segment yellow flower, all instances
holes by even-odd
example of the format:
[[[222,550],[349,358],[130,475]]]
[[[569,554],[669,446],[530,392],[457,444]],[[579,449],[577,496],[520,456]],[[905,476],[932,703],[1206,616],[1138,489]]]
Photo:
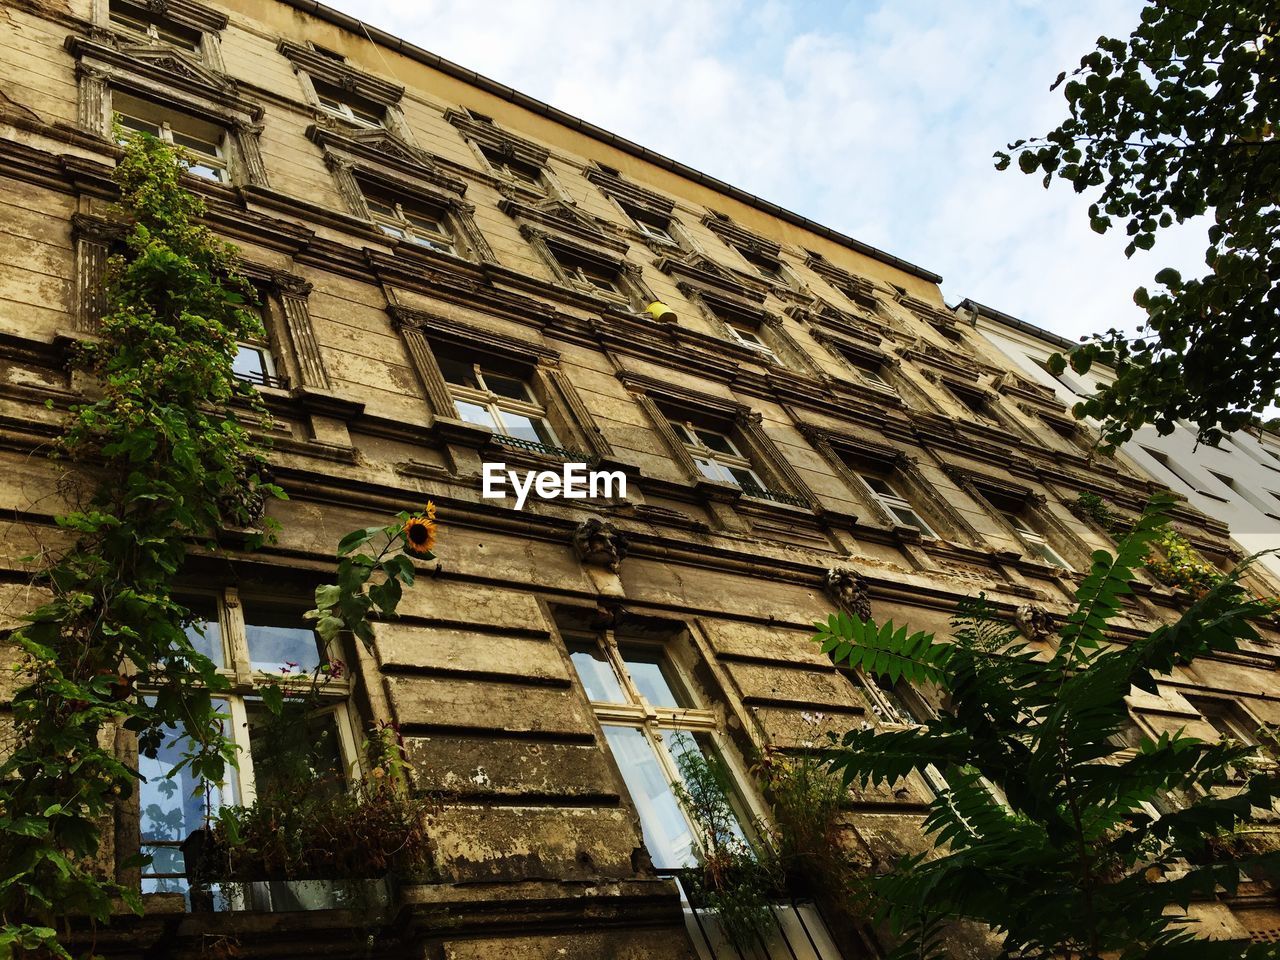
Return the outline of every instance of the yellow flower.
[[[424,512],[409,518],[404,524],[403,533],[405,540],[405,549],[408,553],[421,556],[430,554],[436,544],[437,528],[435,520],[435,507],[433,503],[428,503]]]

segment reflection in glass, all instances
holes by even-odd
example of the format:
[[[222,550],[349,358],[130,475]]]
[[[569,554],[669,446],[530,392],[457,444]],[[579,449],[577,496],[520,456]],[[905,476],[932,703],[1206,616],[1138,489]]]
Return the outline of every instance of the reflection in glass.
[[[603,653],[597,646],[592,645],[571,650],[571,659],[585,690],[589,700],[599,702],[620,703],[625,702],[626,698],[612,667]]]
[[[621,652],[629,674],[638,691],[650,705],[665,707],[684,707],[690,705],[686,698],[677,694],[678,686],[671,678],[665,658],[660,650],[647,650],[643,648],[623,648]]]
[[[168,776],[192,747],[183,734],[170,730],[152,758],[140,753],[138,763],[140,776],[139,793],[141,852],[153,857],[152,863],[143,868],[142,892],[187,892],[184,858],[179,846],[190,834],[204,825],[206,812],[206,794],[204,782],[194,777],[187,766],[174,775]],[[208,791],[208,813],[213,816],[223,803],[231,799],[229,787],[211,786]]]
[[[287,668],[290,673],[309,673],[324,661],[321,645],[314,631],[294,608],[275,608],[255,605],[245,607],[245,631],[252,669],[274,672]]]
[[[225,666],[221,629],[216,604],[212,598],[198,597],[181,600],[191,612],[191,623],[183,629],[196,651],[208,657],[219,668]]]
[[[481,405],[461,400],[454,400],[460,419],[466,422],[481,425],[498,432],[497,426],[492,416],[487,408]]]
[[[246,704],[250,750],[258,799],[284,800],[287,790],[302,787],[309,793],[337,794],[342,792],[345,784],[345,768],[342,757],[335,713],[330,710],[303,715],[304,706],[295,700],[285,700],[280,717],[272,714],[261,701],[249,700]]]
[[[681,810],[665,770],[659,763],[647,738],[640,729],[607,725],[602,728],[640,818],[645,844],[657,869],[673,869],[694,866],[697,861],[695,840],[690,825]]]

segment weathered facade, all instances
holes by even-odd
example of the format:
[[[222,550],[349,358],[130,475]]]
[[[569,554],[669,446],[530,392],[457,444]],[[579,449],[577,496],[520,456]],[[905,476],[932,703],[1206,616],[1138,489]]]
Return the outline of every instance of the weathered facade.
[[[146,792],[122,805],[107,863],[143,847],[157,856],[143,883],[149,913],[95,933],[97,950],[120,955],[365,955],[464,958],[707,957],[664,870],[687,856],[692,832],[666,804],[676,730],[725,756],[738,775],[744,819],[769,813],[747,769],[762,748],[799,749],[822,729],[907,722],[930,704],[837,671],[810,643],[810,624],[837,606],[944,632],[956,600],[980,592],[1028,625],[1067,609],[1078,571],[1108,536],[1067,509],[1080,492],[1095,492],[1132,514],[1157,487],[1120,462],[1094,462],[1055,391],[1020,372],[944,305],[936,275],[736,190],[306,0],[231,3],[7,0],[0,9],[0,411],[4,615],[29,605],[23,557],[56,540],[57,470],[41,454],[83,385],[66,372],[69,346],[93,332],[111,243],[112,118],[188,147],[212,226],[236,244],[263,297],[269,342],[244,345],[240,363],[274,414],[272,464],[290,499],[271,508],[282,525],[277,543],[254,552],[193,553],[183,588],[211,625],[215,655],[238,684],[228,709],[247,754],[228,799],[253,797],[254,670],[335,655],[353,665],[326,712],[345,762],[360,775],[360,731],[378,720],[398,723],[414,765],[415,789],[431,797],[435,881],[402,888],[376,932],[345,911],[186,914],[175,843],[193,825],[181,807]],[[302,618],[343,534],[430,499],[440,508],[441,558],[405,596],[398,620],[378,625],[376,649],[317,650]],[[1136,724],[1151,734],[1183,727],[1213,737],[1224,714],[1246,729],[1280,721],[1275,673],[1280,649],[1266,644],[1239,656],[1203,660],[1132,704]],[[869,871],[921,845],[927,782],[849,795],[843,836]],[[481,498],[483,464],[555,470],[568,459],[626,475],[626,498],[512,501]],[[1268,936],[1280,925],[1270,897],[1244,889],[1234,900],[1196,906],[1213,934]],[[1118,629],[1133,637],[1177,613],[1173,591],[1144,583]],[[799,956],[836,956],[812,907],[781,914]],[[1176,522],[1208,556],[1230,553],[1225,525],[1183,505]],[[828,926],[845,957],[876,956],[875,934],[828,912]]]

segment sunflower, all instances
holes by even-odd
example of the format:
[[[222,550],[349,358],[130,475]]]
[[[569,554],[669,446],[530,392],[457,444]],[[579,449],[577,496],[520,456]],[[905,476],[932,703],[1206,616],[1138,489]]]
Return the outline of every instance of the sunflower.
[[[423,512],[415,515],[406,520],[402,530],[405,540],[405,551],[413,555],[430,558],[436,542],[437,526],[435,519],[435,505],[429,502]]]

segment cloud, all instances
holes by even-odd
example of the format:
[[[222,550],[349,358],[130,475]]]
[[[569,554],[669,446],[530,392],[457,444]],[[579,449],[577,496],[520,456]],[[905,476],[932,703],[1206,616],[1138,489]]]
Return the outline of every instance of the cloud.
[[[1120,237],[1099,237],[1088,230],[1084,200],[1063,184],[1045,192],[1035,178],[993,170],[990,154],[1013,139],[1047,131],[1066,111],[1061,95],[1047,89],[1059,71],[1074,66],[1100,34],[1125,35],[1137,18],[1140,0],[1091,0],[1044,5],[1024,0],[881,0],[850,4],[730,0],[651,0],[643,4],[604,4],[582,0],[425,0],[338,0],[338,6],[418,45],[699,169],[944,275],[944,294],[953,302],[968,296],[1068,336],[1140,322],[1131,291],[1167,263],[1193,272],[1202,262],[1203,230],[1191,228],[1160,242],[1153,254],[1125,261]]]

